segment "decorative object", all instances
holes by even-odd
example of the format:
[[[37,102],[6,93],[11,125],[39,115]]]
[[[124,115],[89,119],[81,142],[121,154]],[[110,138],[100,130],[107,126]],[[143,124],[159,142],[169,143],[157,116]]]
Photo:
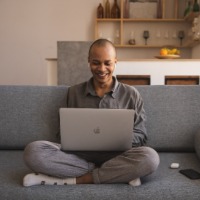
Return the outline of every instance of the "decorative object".
[[[129,0],[125,0],[124,3],[124,18],[129,18],[130,12],[129,14],[130,8],[130,4]]]
[[[184,17],[188,15],[193,9],[191,0],[189,0],[186,8],[184,12]]]
[[[130,39],[128,43],[130,44],[128,45],[135,45],[136,43],[135,39]]]
[[[105,18],[110,18],[110,4],[109,0],[107,0],[105,6]]]
[[[115,45],[119,45],[120,43],[120,34],[119,30],[116,30],[114,39],[114,43]]]
[[[180,55],[158,55],[160,56],[155,56],[155,58],[162,59],[175,59],[180,58]]]
[[[104,18],[104,9],[101,3],[100,3],[97,9],[97,18]]]
[[[157,18],[160,19],[163,17],[162,14],[163,13],[162,6],[162,0],[158,0],[157,3]]]
[[[170,59],[179,58],[180,56],[180,50],[176,48],[171,48],[173,49],[167,47],[161,48],[159,54],[161,55],[155,56],[155,58],[164,59]]]
[[[193,6],[193,12],[199,12],[200,11],[199,4],[197,0],[195,0]]]
[[[200,14],[198,17],[194,18],[192,30],[191,33],[192,31],[192,37],[194,41],[199,41],[200,39]]]
[[[111,10],[111,18],[120,18],[120,9],[117,3],[117,0],[114,0],[114,3]]]
[[[127,42],[131,45],[135,45],[136,44],[135,37],[135,32],[133,31],[131,31],[130,38],[131,39]]]
[[[181,29],[178,33],[178,37],[180,40],[180,46],[182,46],[182,40],[184,39],[185,35],[184,31],[182,30]]]
[[[150,0],[152,1],[146,0],[130,0],[129,7],[130,7],[129,10],[130,10],[129,13],[130,16],[128,17],[133,18],[148,19],[157,18],[157,0]]]
[[[146,29],[143,33],[143,37],[145,40],[145,45],[147,45],[147,39],[150,37],[148,29],[147,31]]]

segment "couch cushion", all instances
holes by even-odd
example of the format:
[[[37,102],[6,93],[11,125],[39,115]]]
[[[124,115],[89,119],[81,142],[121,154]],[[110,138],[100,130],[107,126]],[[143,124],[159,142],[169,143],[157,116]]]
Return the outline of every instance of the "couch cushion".
[[[58,141],[58,139],[56,136],[59,131],[59,116],[58,111],[60,107],[66,107],[67,87],[63,86],[56,87],[38,86],[0,86],[0,149],[23,149],[27,143],[37,140],[41,140]]]
[[[147,128],[149,140],[148,145],[160,151],[194,151],[194,136],[200,128],[200,86],[138,86],[137,88],[141,94],[143,98],[144,102],[144,106],[147,114]]]
[[[39,200],[44,199],[53,200],[57,199],[62,200],[78,200],[82,199],[91,200],[97,199],[106,200],[132,200],[136,199],[147,200],[173,200],[171,199],[180,200],[199,200],[200,194],[200,180],[190,180],[178,172],[181,169],[192,168],[200,172],[200,165],[199,161],[194,153],[160,153],[160,158],[161,162],[160,165],[155,173],[142,179],[142,185],[138,187],[133,187],[126,184],[110,184],[94,185],[90,184],[82,185],[52,186],[35,186],[26,188],[22,186],[22,182],[23,178],[26,174],[32,172],[24,165],[23,158],[23,151],[4,151],[0,150],[0,171],[3,173],[0,173],[0,199],[4,200]],[[179,169],[170,169],[169,167],[172,162],[177,162],[181,165]]]
[[[56,136],[59,131],[59,116],[58,111],[60,107],[66,107],[67,86],[47,87],[49,86],[0,86],[0,149],[23,149],[26,144],[32,141],[39,140],[46,140],[58,142],[58,138]],[[194,135],[200,128],[200,86],[137,86],[137,88],[141,94],[144,100],[147,117],[148,145],[160,151],[194,151]]]

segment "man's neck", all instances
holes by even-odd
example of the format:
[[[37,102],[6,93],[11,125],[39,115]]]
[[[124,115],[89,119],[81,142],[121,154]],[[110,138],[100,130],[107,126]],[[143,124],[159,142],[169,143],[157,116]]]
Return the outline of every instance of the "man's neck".
[[[105,83],[93,82],[94,83],[94,87],[96,94],[100,97],[102,97],[107,93],[111,91],[113,86],[114,80],[112,79],[113,80],[109,83]]]

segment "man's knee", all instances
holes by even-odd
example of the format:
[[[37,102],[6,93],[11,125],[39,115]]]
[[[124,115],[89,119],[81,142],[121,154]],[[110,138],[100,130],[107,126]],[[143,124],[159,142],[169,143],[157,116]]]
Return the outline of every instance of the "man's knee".
[[[147,165],[149,169],[149,173],[151,173],[155,171],[157,170],[155,169],[157,169],[160,162],[160,159],[158,153],[153,149],[149,147],[145,147],[144,151],[145,155],[145,159],[146,165]]]
[[[54,143],[47,141],[34,141],[27,145],[24,151],[24,160],[27,166],[34,171],[37,171],[42,168],[40,167],[46,167],[41,165],[45,165],[44,160],[44,158],[48,158],[48,156],[52,151],[56,152],[54,151],[60,150],[60,148],[59,144]]]
[[[25,147],[24,152],[24,160],[26,164],[29,168],[33,170],[35,165],[40,162],[41,158],[39,157],[43,156],[41,154],[41,150],[43,142],[44,141],[35,141],[30,143]]]
[[[137,167],[146,175],[153,173],[157,169],[160,162],[159,156],[157,152],[153,149],[149,147],[141,146],[143,147],[139,147],[133,148],[130,150],[129,149],[129,153],[132,153],[134,164],[136,164],[137,162],[138,166]]]

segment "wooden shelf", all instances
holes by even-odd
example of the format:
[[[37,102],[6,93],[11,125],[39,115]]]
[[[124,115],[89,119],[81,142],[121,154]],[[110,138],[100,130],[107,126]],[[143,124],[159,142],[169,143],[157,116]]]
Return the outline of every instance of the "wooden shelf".
[[[154,45],[115,45],[115,47],[120,48],[159,48],[162,46]]]
[[[119,21],[126,22],[185,22],[185,19],[154,19],[156,18],[149,19],[151,18],[147,19],[131,18],[120,18],[116,19],[112,18],[96,18],[96,22],[121,22]]]
[[[114,18],[96,18],[96,22],[120,22],[121,20],[121,18],[116,18],[118,19]]]
[[[167,45],[115,45],[116,48],[158,48],[169,47]],[[171,47],[176,48],[187,48],[187,46],[186,45],[182,46],[178,45],[170,45],[170,48],[173,48]]]
[[[184,22],[184,19],[139,19],[127,18],[123,18],[122,21],[125,22]]]
[[[186,22],[191,22],[194,18],[200,15],[200,12],[196,13],[192,12],[189,14],[184,18],[179,18],[182,16],[178,16],[179,4],[179,0],[174,0],[173,8],[174,12],[174,15],[167,15],[166,5],[168,1],[167,0],[163,0],[163,17],[162,19],[152,18],[124,18],[124,0],[118,0],[118,4],[120,8],[121,12],[121,14],[120,18],[99,18],[95,19],[95,39],[99,38],[100,32],[101,34],[102,27],[104,27],[106,38],[108,34],[110,37],[114,42],[115,32],[117,28],[119,32],[119,44],[115,44],[116,48],[124,48],[128,49],[137,48],[162,48],[167,45],[163,44],[167,41],[163,41],[163,42],[162,46],[161,43],[155,41],[155,45],[145,45],[141,42],[141,38],[137,44],[137,37],[136,40],[136,45],[129,45],[129,44],[125,42],[128,41],[128,31],[129,33],[132,26],[134,30],[138,31],[137,26],[141,29],[147,25],[151,23],[152,24],[146,27],[163,27],[163,23],[168,23],[167,27],[172,25],[173,28],[177,26],[177,31],[182,30],[187,31],[187,28],[183,28],[184,25],[189,28],[191,25]],[[183,46],[178,45],[177,46],[175,41],[173,46],[176,48],[190,48],[200,43],[200,41],[188,41],[184,42]],[[161,32],[163,31],[165,30],[161,30]],[[166,18],[169,17],[171,18]],[[147,24],[142,24],[145,23]]]

